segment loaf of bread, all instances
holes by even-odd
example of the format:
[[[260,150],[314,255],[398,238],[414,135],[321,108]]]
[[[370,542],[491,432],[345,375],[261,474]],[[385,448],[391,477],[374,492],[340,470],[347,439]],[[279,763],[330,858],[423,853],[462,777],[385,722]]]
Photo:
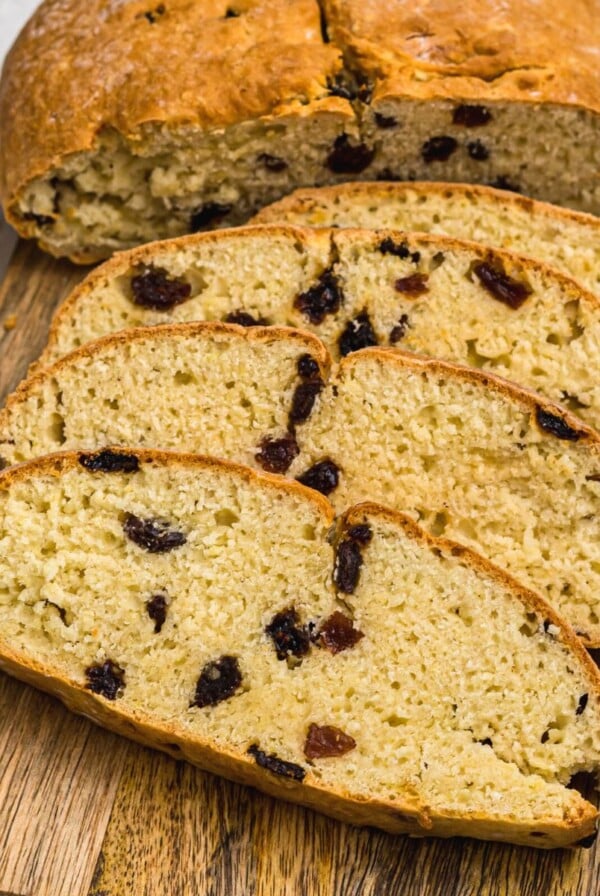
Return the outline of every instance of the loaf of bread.
[[[191,323],[132,329],[89,344],[23,382],[0,413],[0,454],[6,466],[59,450],[129,444],[206,454],[255,465],[255,456],[271,458],[272,472],[282,472],[298,450],[292,435],[296,426],[306,420],[329,372],[330,362],[326,349],[316,337],[303,331],[271,327],[248,328],[217,323]]]
[[[349,510],[331,537],[332,511],[322,497],[300,486],[209,459],[128,450],[108,460],[106,453],[54,455],[0,475],[1,668],[61,698],[68,707],[115,731],[208,770],[347,821],[418,836],[470,836],[546,847],[592,843],[597,810],[567,783],[575,773],[596,771],[600,764],[600,681],[598,671],[571,633],[544,602],[464,548],[427,536],[406,518],[372,504]]]
[[[600,646],[600,547],[596,525],[600,512],[600,435],[558,407],[489,374],[388,349],[368,349],[346,357],[316,403],[313,411],[299,434],[300,453],[293,461],[287,474],[326,493],[338,511],[363,500],[374,500],[408,513],[434,535],[444,535],[473,548],[541,594],[572,624],[582,639],[590,646]]]
[[[600,218],[538,201],[503,190],[470,184],[423,182],[374,183],[370,182],[353,182],[330,187],[300,189],[259,212],[251,222],[258,224],[289,224],[322,228],[343,227],[402,230],[443,234],[517,252],[542,261],[576,279],[591,292],[600,293]]]
[[[300,186],[321,185],[351,179],[421,179],[489,183],[586,211],[600,211],[596,153],[600,104],[597,86],[597,55],[600,27],[595,4],[580,0],[571,3],[482,0],[467,5],[443,0],[205,0],[159,3],[140,0],[45,0],[20,36],[6,62],[0,86],[0,191],[6,216],[23,236],[35,237],[48,251],[87,263],[152,238],[174,236],[221,224],[239,224],[263,205]]]
[[[600,299],[536,261],[440,236],[400,234],[394,231],[320,231],[275,225],[200,235],[152,245],[120,254],[90,274],[57,312],[41,363],[47,365],[80,345],[117,329],[162,322],[204,319],[287,325],[309,329],[320,336],[335,357],[374,344],[390,345],[486,369],[531,388],[568,407],[593,426],[600,427]]]
[[[0,455],[10,464],[62,449],[136,445],[208,453],[273,473],[286,474],[327,495],[339,511],[358,501],[373,499],[409,513],[431,531],[465,542],[541,594],[573,625],[586,644],[600,647],[600,551],[595,522],[600,514],[600,435],[556,405],[486,373],[419,358],[391,349],[366,349],[347,356],[326,385],[330,361],[316,338],[296,331],[206,324],[184,324],[126,331],[80,349],[23,383],[0,414]]]

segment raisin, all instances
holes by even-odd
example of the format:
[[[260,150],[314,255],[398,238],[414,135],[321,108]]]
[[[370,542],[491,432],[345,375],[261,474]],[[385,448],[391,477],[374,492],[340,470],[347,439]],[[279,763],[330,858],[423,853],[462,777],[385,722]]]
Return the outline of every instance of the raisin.
[[[275,646],[277,658],[284,661],[291,655],[295,657],[304,657],[310,650],[310,639],[306,627],[299,626],[299,616],[294,607],[290,607],[275,615],[270,623],[266,626],[265,631],[272,639]]]
[[[268,171],[275,172],[282,172],[288,168],[288,163],[280,157],[268,154],[269,153],[261,153],[257,158],[258,162],[262,164]]]
[[[161,3],[153,10],[145,12],[143,15],[147,20],[150,24],[154,24],[158,19],[160,17],[165,14],[166,10],[165,6]]]
[[[368,104],[371,102],[374,89],[374,84],[370,82],[366,82],[361,84],[358,88],[357,93],[357,97],[362,103]]]
[[[255,456],[256,460],[264,470],[273,473],[283,473],[287,471],[295,457],[299,454],[299,448],[294,436],[292,434],[288,434],[278,439],[270,437],[265,437],[260,444],[260,450]]]
[[[85,671],[87,682],[86,688],[95,693],[101,695],[110,700],[114,700],[119,696],[125,686],[124,675],[124,670],[110,659],[101,664],[89,666]]]
[[[54,223],[54,218],[50,216],[46,215],[37,214],[32,212],[28,212],[23,214],[23,219],[28,221],[32,221],[39,227],[43,227],[48,226]]]
[[[225,319],[226,323],[236,324],[240,326],[247,327],[264,326],[268,324],[268,321],[262,317],[256,318],[241,309],[228,313]]]
[[[453,124],[469,127],[478,127],[488,124],[492,119],[492,115],[489,109],[480,105],[470,105],[464,104],[456,107],[453,112]]]
[[[485,262],[481,262],[473,265],[473,271],[486,291],[494,298],[514,310],[520,308],[532,292],[528,284],[519,281],[507,275],[498,265],[494,266]]]
[[[363,311],[353,320],[349,321],[339,338],[339,348],[341,356],[345,356],[355,351],[378,344],[377,339],[367,312]]]
[[[540,740],[542,744],[545,744],[549,739],[549,730],[545,730],[542,734]]]
[[[348,540],[342,540],[337,547],[336,565],[334,571],[334,582],[339,590],[347,594],[352,594],[355,590],[357,586],[361,567],[363,562],[361,552],[359,547],[354,541]]]
[[[335,611],[323,624],[320,628],[317,639],[319,645],[326,649],[334,655],[344,650],[354,647],[364,636],[363,632],[355,628],[351,619],[340,611]]]
[[[347,76],[342,72],[338,72],[334,77],[328,76],[326,81],[329,94],[350,101],[356,99],[356,90],[349,85],[347,81]]]
[[[434,161],[445,161],[456,151],[458,144],[454,138],[447,136],[437,136],[431,138],[423,144],[421,151],[422,158],[426,163],[430,163]]]
[[[314,324],[321,324],[326,316],[337,312],[343,301],[343,294],[336,276],[331,269],[327,269],[320,276],[318,282],[296,298],[293,306],[300,311]]]
[[[353,541],[357,542],[362,545],[367,545],[372,540],[373,534],[371,528],[368,524],[358,524],[349,528],[347,532],[348,537]]]
[[[304,379],[311,379],[317,377],[319,374],[320,370],[318,362],[309,354],[303,354],[298,360],[297,366],[298,374]]]
[[[304,755],[310,760],[332,757],[338,757],[346,754],[356,747],[356,741],[340,729],[333,726],[321,726],[311,723],[309,727],[304,747]]]
[[[44,602],[45,606],[50,606],[54,608],[58,613],[62,623],[67,626],[67,615],[65,609],[59,605],[51,601],[46,599]]]
[[[469,155],[473,160],[484,161],[488,159],[490,155],[489,149],[479,140],[475,140],[467,143],[467,150]]]
[[[155,624],[154,633],[160,633],[166,620],[168,602],[166,594],[158,593],[150,598],[146,603],[146,607],[149,617]]]
[[[586,481],[591,481],[600,482],[600,474],[592,474],[590,475],[586,475],[585,477]]]
[[[428,292],[428,275],[419,273],[417,273],[397,279],[393,285],[396,291],[413,296],[418,296]]]
[[[186,301],[191,296],[191,285],[178,278],[171,278],[165,269],[149,266],[140,273],[134,276],[131,281],[132,295],[134,304],[160,311],[168,311],[172,308]]]
[[[317,491],[326,496],[333,492],[337,487],[339,483],[339,468],[331,459],[326,459],[317,463],[307,470],[301,475],[297,477],[297,481],[304,485]]]
[[[228,7],[225,13],[224,19],[225,18],[235,18],[240,17],[241,13],[231,7]]]
[[[154,519],[141,519],[128,512],[123,525],[123,529],[128,538],[140,547],[151,553],[167,553],[184,545],[188,539],[184,533],[169,528],[169,524],[163,521]]]
[[[588,701],[588,693],[584,693],[579,699],[578,704],[576,710],[576,715],[581,715],[584,711],[587,705]]]
[[[316,399],[323,388],[324,384],[322,380],[318,379],[312,381],[299,384],[294,393],[291,410],[289,416],[290,427],[305,422],[311,414]]]
[[[489,183],[489,186],[499,189],[520,193],[521,191],[520,187],[517,185],[507,177],[502,174],[493,181]]]
[[[206,664],[203,668],[196,686],[194,700],[190,703],[190,707],[200,707],[213,706],[233,696],[240,687],[242,680],[242,676],[237,657],[225,655]]]
[[[380,113],[375,112],[374,117],[375,122],[378,127],[384,129],[388,129],[396,127],[398,123],[397,119],[392,116],[386,116]]]
[[[493,747],[493,743],[491,739],[491,738],[488,737],[478,741],[481,745],[487,745],[491,747]]]
[[[306,775],[306,771],[300,765],[282,760],[274,754],[267,755],[264,751],[260,750],[255,743],[249,747],[247,751],[255,760],[259,766],[280,776],[302,782]]]
[[[545,432],[554,436],[559,439],[570,441],[578,441],[584,434],[573,428],[565,422],[563,418],[543,410],[539,405],[536,409],[536,420],[540,428]]]
[[[347,134],[342,134],[335,141],[334,146],[327,158],[327,165],[332,172],[340,174],[349,173],[359,173],[365,170],[372,162],[376,151],[363,143],[352,145]]]
[[[81,454],[78,459],[81,466],[90,471],[112,473],[116,472],[131,473],[139,471],[139,460],[136,456],[107,449],[93,454]]]
[[[421,256],[419,251],[411,252],[408,246],[405,242],[397,243],[390,237],[386,237],[381,242],[378,247],[379,252],[382,254],[390,254],[398,257],[402,259],[406,259],[410,258],[412,262],[416,264],[419,263]]]
[[[586,849],[591,848],[594,844],[596,840],[598,835],[598,831],[597,831],[575,842],[574,846],[578,846]]]
[[[389,336],[390,344],[394,344],[402,340],[406,334],[407,330],[409,327],[409,319],[406,314],[402,314],[397,324],[392,329]]]
[[[196,232],[212,224],[219,223],[232,209],[232,205],[214,202],[209,202],[199,207],[192,213],[190,221],[190,228],[191,232]]]

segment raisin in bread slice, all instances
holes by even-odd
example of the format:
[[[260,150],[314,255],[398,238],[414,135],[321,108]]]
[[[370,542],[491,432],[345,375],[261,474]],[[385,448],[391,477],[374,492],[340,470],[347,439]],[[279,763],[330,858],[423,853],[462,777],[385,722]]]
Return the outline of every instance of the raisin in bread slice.
[[[0,454],[6,465],[64,449],[130,444],[208,454],[256,466],[256,457],[273,472],[284,472],[298,451],[294,435],[296,427],[306,420],[329,372],[330,360],[326,349],[316,337],[303,331],[271,327],[248,328],[218,323],[189,323],[134,329],[115,334],[84,346],[23,382],[0,413]]]
[[[262,224],[288,223],[296,226],[389,229],[443,234],[517,252],[545,262],[577,280],[587,289],[596,293],[600,292],[600,221],[597,217],[524,197],[513,192],[475,184],[423,182],[349,182],[331,187],[300,189],[258,212],[251,223]]]
[[[283,324],[310,329],[322,339],[335,356],[374,344],[393,345],[495,371],[566,404],[591,424],[600,426],[600,300],[562,275],[530,259],[441,236],[400,234],[393,231],[322,231],[274,226],[236,230],[166,242],[121,254],[95,271],[75,290],[55,316],[48,347],[39,363],[47,364],[85,342],[124,327],[197,319],[220,319],[251,323]]]
[[[108,464],[104,455],[86,453],[50,456],[0,475],[1,601],[0,664],[4,670],[61,698],[68,707],[117,732],[232,779],[349,821],[417,835],[472,836],[544,847],[589,843],[595,837],[596,809],[567,785],[572,774],[597,771],[600,761],[600,683],[597,669],[556,614],[541,600],[464,548],[427,536],[409,520],[371,504],[350,510],[331,539],[332,511],[322,497],[300,486],[209,459],[129,450]]]
[[[348,356],[317,400],[314,410],[299,434],[300,453],[288,473],[326,494],[339,511],[361,500],[374,500],[409,513],[433,534],[443,534],[473,548],[544,596],[570,622],[587,645],[600,647],[600,546],[597,536],[597,521],[600,516],[600,435],[558,406],[493,375],[388,349],[370,349]]]

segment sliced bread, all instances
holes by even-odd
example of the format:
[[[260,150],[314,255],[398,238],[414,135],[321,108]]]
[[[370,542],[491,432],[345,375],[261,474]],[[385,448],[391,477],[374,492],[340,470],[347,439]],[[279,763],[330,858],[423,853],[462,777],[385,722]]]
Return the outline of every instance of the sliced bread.
[[[374,500],[408,513],[435,535],[444,535],[468,545],[546,597],[590,646],[600,646],[600,545],[597,535],[597,521],[600,516],[600,436],[561,408],[492,375],[388,349],[368,349],[345,358],[317,402],[299,437],[300,451],[288,473],[326,493],[338,511],[362,500]]]
[[[331,187],[300,189],[258,212],[251,223],[260,224],[287,224],[322,228],[341,227],[383,229],[443,234],[517,252],[545,262],[577,280],[590,291],[600,293],[600,221],[597,217],[531,199],[510,191],[472,184],[424,182],[349,182]]]
[[[298,485],[204,458],[128,450],[117,465],[108,466],[95,454],[55,455],[0,475],[0,600],[3,622],[0,634],[0,666],[6,671],[61,698],[68,707],[117,732],[229,778],[348,821],[413,835],[471,836],[543,847],[591,844],[598,812],[568,785],[571,776],[600,766],[600,683],[598,670],[549,606],[466,549],[427,536],[409,520],[372,504],[350,510],[331,537],[332,510],[320,496]],[[354,589],[348,587],[348,565],[355,566]]]
[[[600,300],[564,276],[535,261],[442,236],[400,234],[394,231],[321,231],[275,226],[224,232],[157,244],[119,255],[92,273],[59,309],[52,327],[49,344],[39,363],[48,364],[87,341],[122,328],[168,321],[217,319],[304,327],[319,335],[336,357],[372,344],[393,345],[493,371],[565,404],[592,425],[600,426]]]

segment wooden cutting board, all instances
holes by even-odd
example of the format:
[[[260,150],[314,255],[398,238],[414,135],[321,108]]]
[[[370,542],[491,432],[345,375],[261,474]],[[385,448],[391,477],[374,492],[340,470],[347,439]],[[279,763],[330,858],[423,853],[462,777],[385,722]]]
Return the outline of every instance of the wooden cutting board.
[[[0,896],[293,896],[548,896],[598,896],[600,885],[599,849],[549,852],[463,840],[432,841],[395,837],[370,829],[358,830],[305,810],[277,802],[241,786],[234,785],[112,735],[67,712],[59,702],[0,674]],[[12,256],[0,292],[0,390],[2,399],[16,384],[44,345],[52,310],[86,271],[48,258],[31,245],[20,243]],[[5,229],[0,231],[0,266],[12,244]]]

